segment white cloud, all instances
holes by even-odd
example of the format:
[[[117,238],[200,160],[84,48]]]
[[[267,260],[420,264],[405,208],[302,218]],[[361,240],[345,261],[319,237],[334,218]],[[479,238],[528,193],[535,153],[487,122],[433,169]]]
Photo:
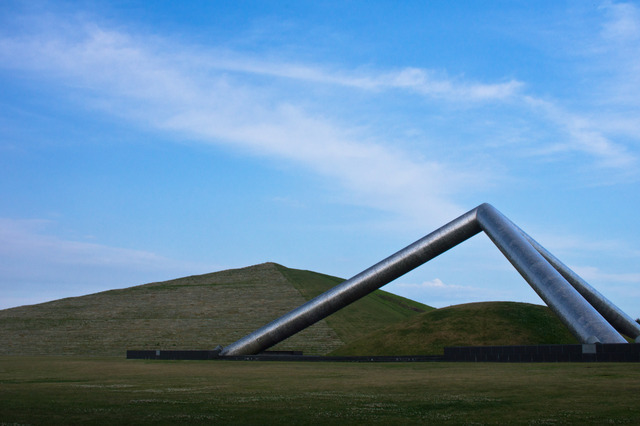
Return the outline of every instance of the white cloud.
[[[628,284],[640,284],[640,273],[610,273],[604,272],[597,267],[589,266],[576,266],[574,269],[577,274],[587,281],[605,283]]]
[[[640,273],[636,272],[621,272],[615,273],[604,271],[599,267],[579,265],[572,268],[576,273],[610,300],[624,312],[636,318],[639,314],[637,299],[640,295]]]
[[[420,283],[409,283],[400,281],[391,283],[385,286],[384,290],[436,307],[441,307],[453,304],[485,301],[508,300],[513,298],[512,292],[506,289],[487,288],[483,288],[444,283],[439,277],[432,280],[424,281]]]
[[[0,218],[0,267],[5,271],[14,269],[16,261],[23,263],[31,263],[35,268],[22,270],[33,274],[42,275],[47,273],[42,269],[42,265],[67,265],[73,267],[93,266],[138,268],[146,270],[181,270],[185,271],[197,265],[172,260],[154,253],[139,250],[108,246],[82,241],[67,240],[50,234],[46,230],[53,226],[53,222],[45,220],[19,220]]]
[[[57,223],[48,220],[0,218],[0,292],[3,296],[0,300],[0,309],[21,305],[40,303],[65,297],[85,295],[91,293],[176,278],[197,273],[206,273],[225,268],[218,265],[172,259],[152,252],[62,238],[53,234]],[[24,291],[26,287],[34,291]]]
[[[50,230],[56,226],[54,222],[42,220],[19,220],[0,218],[0,291],[3,295],[0,305],[0,309],[19,305],[39,303],[64,297],[75,296],[150,282],[165,280],[187,275],[193,275],[196,270],[203,273],[222,268],[185,261],[170,259],[151,252],[61,238],[50,234]],[[25,292],[23,287],[37,289],[37,291]]]
[[[413,67],[406,67],[395,71],[355,70],[347,71],[340,69],[332,69],[295,63],[278,62],[242,57],[231,52],[217,50],[205,54],[205,59],[200,58],[198,64],[204,68],[283,78],[312,83],[341,86],[368,91],[380,91],[394,89],[402,89],[408,92],[454,102],[474,102],[504,100],[516,95],[524,84],[516,80],[492,84],[471,82],[460,79],[453,79],[431,70]],[[202,55],[202,52],[191,52],[193,56]],[[195,60],[189,57],[189,63]]]
[[[633,169],[638,159],[622,145],[615,143],[604,135],[598,126],[594,126],[592,120],[578,114],[569,112],[554,103],[533,96],[525,95],[522,99],[528,105],[542,114],[565,134],[566,138],[561,142],[539,149],[538,153],[544,155],[551,155],[561,152],[581,152],[592,156],[597,162],[599,166],[618,169],[627,171]]]
[[[116,32],[85,24],[79,32],[69,35],[56,32],[23,38],[5,38],[0,41],[0,59],[10,67],[38,73],[40,77],[51,78],[86,96],[89,104],[155,128],[199,139],[206,143],[222,143],[263,155],[286,159],[337,181],[347,190],[351,201],[435,224],[451,218],[463,210],[450,200],[462,181],[477,182],[483,179],[467,171],[456,170],[434,159],[425,161],[409,153],[389,147],[361,132],[343,127],[326,118],[310,115],[301,107],[287,101],[286,96],[272,97],[268,91],[245,81],[241,84],[227,74],[230,69],[201,69],[193,64],[206,63],[207,51],[192,56],[166,42],[157,44]],[[321,71],[293,67],[288,73],[283,68],[257,61],[244,69],[257,73],[264,68],[266,73],[338,84],[359,86],[365,79],[330,78]],[[444,91],[452,92],[468,92],[477,98],[504,95],[505,89],[471,85],[459,90],[452,86]],[[398,84],[373,77],[373,87]],[[421,79],[416,85],[423,91],[428,83]]]
[[[419,283],[399,283],[395,286],[399,288],[422,290],[427,289],[452,290],[458,290],[467,289],[471,288],[457,285],[452,285],[443,283],[438,277],[432,280]]]
[[[67,239],[54,235],[57,224],[49,220],[33,219],[17,219],[0,218],[0,309],[21,305],[40,303],[65,297],[76,296],[151,282],[162,281],[198,273],[206,273],[225,268],[212,264],[204,264],[188,261],[172,259],[149,251],[104,245],[81,240]]]
[[[556,233],[552,234],[545,232],[541,232],[536,235],[535,239],[547,249],[556,255],[565,254],[574,255],[589,254],[599,256],[603,254],[612,255],[618,258],[636,258],[640,259],[640,252],[624,241],[615,239],[590,239],[583,236],[573,235],[562,233]]]
[[[604,117],[594,116],[596,122],[602,122],[603,127],[607,125],[610,118],[618,119],[620,115],[632,117],[637,123],[638,110],[640,106],[640,9],[637,4],[629,2],[625,3],[605,2],[600,9],[603,13],[601,19],[601,31],[585,35],[585,39],[591,40],[587,56],[589,61],[587,70],[598,72],[598,78],[590,81],[595,81],[594,93],[597,97],[595,103],[606,108],[599,108],[606,113],[608,108],[614,107],[615,114],[607,113]],[[636,139],[638,135],[637,127],[633,134]]]
[[[395,73],[388,73],[384,79],[379,79],[381,87],[403,88],[427,96],[446,99],[452,101],[472,101],[501,100],[509,98],[515,95],[523,85],[520,81],[512,80],[505,83],[487,84],[460,82],[445,78],[437,78],[434,72],[417,68],[406,68]]]
[[[366,91],[401,90],[430,98],[437,102],[508,102],[516,108],[531,108],[558,128],[565,138],[565,142],[539,148],[548,155],[560,151],[585,153],[595,159],[601,167],[635,171],[637,159],[622,145],[611,140],[586,117],[566,110],[551,102],[522,93],[523,83],[516,80],[490,84],[450,78],[429,70],[410,67],[392,71],[326,69],[318,66],[261,60],[227,51],[174,44],[166,39],[128,34],[77,19],[69,22],[51,20],[40,32],[0,38],[0,61],[3,67],[17,69],[60,84],[85,100],[88,105],[154,129],[212,144],[223,144],[259,155],[286,160],[326,177],[339,185],[348,201],[393,213],[407,223],[420,223],[421,227],[439,225],[466,210],[453,201],[467,187],[482,188],[490,179],[490,170],[469,166],[473,161],[460,161],[465,166],[448,164],[441,159],[403,149],[372,135],[372,130],[349,128],[323,112],[327,107],[319,105],[308,108],[309,99],[299,103],[289,95],[287,83],[280,84],[279,79],[307,84],[331,85]],[[257,84],[252,79],[261,76],[271,76],[270,84]]]
[[[640,39],[640,12],[634,3],[619,3],[607,2],[603,4],[602,8],[606,10],[608,19],[603,23],[602,30],[602,36],[606,39],[617,41],[634,41]]]
[[[528,16],[509,35],[517,40],[530,37],[529,45],[547,52],[543,59],[552,59],[549,69],[544,68],[544,76],[538,81],[526,82],[527,91],[519,91],[512,97],[514,106],[529,108],[533,113],[530,127],[524,123],[528,132],[519,139],[536,142],[535,146],[524,143],[517,153],[549,161],[576,160],[575,153],[585,158],[582,163],[590,170],[595,166],[599,171],[598,181],[622,181],[639,178],[637,149],[640,141],[640,121],[636,119],[640,113],[640,9],[636,3],[604,1],[599,8],[586,5],[568,10],[562,8],[563,19],[550,13],[549,19],[532,26]],[[543,137],[537,140],[535,132],[543,133]],[[518,120],[525,115],[519,113]]]

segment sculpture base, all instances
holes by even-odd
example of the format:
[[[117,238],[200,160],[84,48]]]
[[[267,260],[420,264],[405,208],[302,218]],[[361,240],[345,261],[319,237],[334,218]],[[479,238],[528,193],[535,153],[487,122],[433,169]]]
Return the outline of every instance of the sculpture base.
[[[215,360],[238,361],[295,361],[318,362],[436,362],[440,361],[453,362],[640,362],[640,343],[630,344],[588,344],[554,345],[497,346],[446,347],[443,355],[383,356],[303,356],[302,352],[292,351],[278,351],[266,352],[255,355],[219,356],[220,349],[212,350],[127,350],[127,359],[174,360]]]
[[[508,346],[447,347],[445,349],[444,361],[481,362],[640,362],[640,344],[623,344],[588,344],[554,345]]]

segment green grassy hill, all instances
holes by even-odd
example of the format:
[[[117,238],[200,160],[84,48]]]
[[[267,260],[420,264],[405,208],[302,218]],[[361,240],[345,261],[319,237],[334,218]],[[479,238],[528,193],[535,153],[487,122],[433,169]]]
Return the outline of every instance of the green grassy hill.
[[[231,343],[340,283],[343,279],[314,272],[292,269],[273,263],[265,264],[115,290],[0,311],[0,355],[106,355],[123,356],[127,349],[208,349]],[[507,345],[576,343],[575,339],[547,307],[513,302],[489,302],[460,305],[436,309],[378,289],[369,295],[277,345],[272,350],[301,350],[306,354],[361,355],[405,355],[442,353],[444,346],[471,345]]]
[[[107,355],[124,356],[126,349],[211,349],[220,344],[227,345],[339,283],[342,279],[312,272],[292,269],[273,263],[266,264],[115,290],[0,311],[0,355]],[[272,348],[282,350],[301,350],[308,354],[326,354],[369,333],[434,308],[379,290]]]
[[[346,343],[353,341],[366,335],[371,332],[422,313],[434,310],[434,308],[381,290],[377,290],[369,295],[331,315],[324,320],[336,332],[341,340]],[[286,268],[278,265],[282,273],[287,279],[301,294],[308,301],[343,281],[342,279],[317,273]]]
[[[442,354],[445,346],[519,345],[544,344],[578,343],[569,331],[551,311],[548,307],[524,303],[508,302],[483,302],[452,306],[423,313],[401,322],[393,324],[383,329],[373,332],[334,351],[331,355],[397,355]]]

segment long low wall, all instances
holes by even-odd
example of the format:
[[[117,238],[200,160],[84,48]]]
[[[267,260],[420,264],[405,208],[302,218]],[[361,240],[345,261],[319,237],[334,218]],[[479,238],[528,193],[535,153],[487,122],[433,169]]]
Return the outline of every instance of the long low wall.
[[[161,360],[208,360],[217,359],[219,356],[219,351],[209,350],[127,350],[126,355],[127,359],[138,359]]]
[[[443,361],[443,356],[439,355],[433,356],[418,355],[414,356],[304,356],[301,352],[271,351],[255,355],[219,356],[217,351],[197,350],[127,350],[127,359],[170,360],[207,360],[214,359],[226,361],[292,361],[315,362],[416,362],[439,361]]]
[[[556,345],[506,346],[447,347],[445,349],[444,359],[448,361],[477,362],[640,362],[640,344],[590,344]]]
[[[303,356],[301,352],[271,352],[254,355],[228,356],[219,356],[219,351],[213,350],[127,350],[127,359],[172,360],[200,360],[259,361],[356,362],[431,362],[438,361],[461,362],[640,362],[640,344],[575,344],[568,345],[496,346],[450,347],[444,348],[444,356],[425,355],[405,356],[342,356],[338,357],[322,356]]]

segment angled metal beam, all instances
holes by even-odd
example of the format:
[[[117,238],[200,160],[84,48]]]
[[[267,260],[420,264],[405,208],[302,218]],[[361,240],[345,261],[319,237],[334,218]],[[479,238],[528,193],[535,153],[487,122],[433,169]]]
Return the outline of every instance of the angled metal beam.
[[[518,228],[489,204],[482,204],[391,256],[277,319],[222,349],[220,356],[256,354],[276,344],[394,280],[480,232],[484,231],[532,287],[582,343],[622,343],[627,342],[613,328],[569,283],[545,255],[532,245]]]
[[[515,225],[489,204],[484,204],[478,207],[477,219],[482,229],[541,298],[569,329],[575,337],[583,343],[626,343],[626,341],[578,292],[527,240]]]
[[[274,345],[333,313],[412,270],[480,232],[476,219],[476,208],[467,213],[348,280],[342,283],[241,339],[223,348],[220,355],[224,356],[256,354]]]
[[[594,288],[587,282],[522,230],[520,231],[528,241],[588,302],[618,331],[634,339],[640,344],[640,325]]]

